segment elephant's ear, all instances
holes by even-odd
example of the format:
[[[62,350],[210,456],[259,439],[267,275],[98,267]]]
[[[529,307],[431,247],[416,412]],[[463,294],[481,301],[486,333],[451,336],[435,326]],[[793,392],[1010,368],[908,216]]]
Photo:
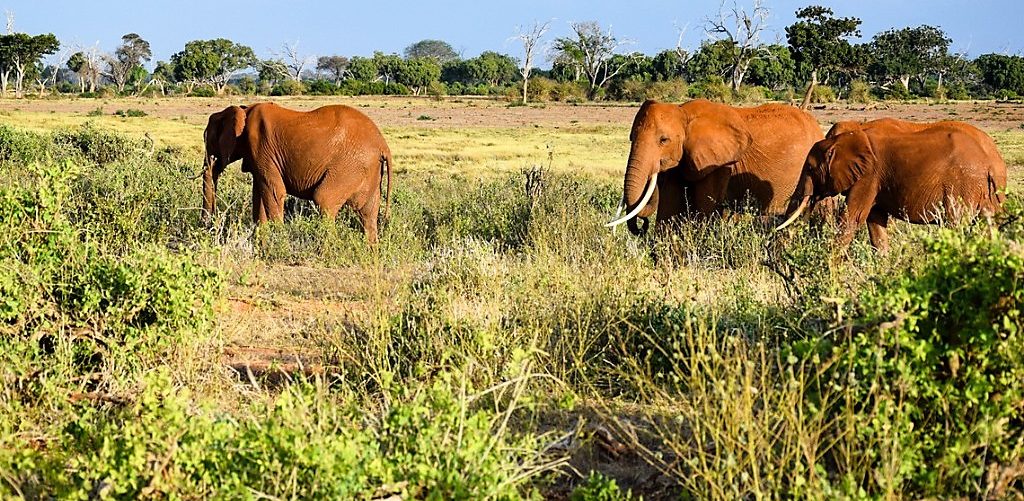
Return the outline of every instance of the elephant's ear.
[[[877,160],[868,135],[863,130],[856,130],[835,138],[825,153],[825,162],[828,172],[828,181],[836,193],[843,193],[850,189],[857,181],[865,176],[874,172]]]
[[[240,153],[238,150],[238,144],[244,132],[246,119],[246,112],[244,108],[236,106],[232,106],[222,112],[220,134],[218,139],[219,147],[218,157],[222,158],[224,166],[240,158]]]
[[[716,106],[713,113],[705,113],[691,118],[685,128],[685,139],[682,145],[684,167],[699,173],[705,173],[716,168],[736,163],[751,144],[752,139],[744,121],[736,111],[726,106]]]

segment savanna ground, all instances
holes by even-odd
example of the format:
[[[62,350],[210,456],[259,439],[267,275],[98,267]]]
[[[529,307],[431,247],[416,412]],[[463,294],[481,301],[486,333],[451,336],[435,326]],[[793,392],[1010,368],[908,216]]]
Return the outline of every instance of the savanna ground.
[[[206,117],[238,99],[0,100],[0,264],[0,331],[5,337],[0,404],[0,490],[26,496],[471,498],[563,497],[611,499],[641,494],[648,498],[1019,496],[1024,468],[1024,368],[1017,280],[1024,271],[1018,191],[1024,170],[1024,105],[986,102],[831,105],[812,110],[824,129],[834,121],[892,116],[913,120],[965,119],[993,135],[1011,169],[1009,213],[993,225],[964,223],[951,229],[893,224],[891,253],[878,257],[861,236],[847,252],[832,247],[830,223],[807,224],[779,234],[745,214],[684,228],[672,241],[650,242],[602,228],[618,201],[635,105],[512,105],[487,99],[277,98],[277,103],[302,110],[333,102],[355,106],[379,123],[396,162],[393,214],[377,249],[367,249],[353,217],[325,224],[307,202],[291,203],[286,224],[254,229],[249,220],[249,178],[233,165],[222,179],[214,228],[199,224],[199,170]],[[115,116],[138,109],[146,116]]]

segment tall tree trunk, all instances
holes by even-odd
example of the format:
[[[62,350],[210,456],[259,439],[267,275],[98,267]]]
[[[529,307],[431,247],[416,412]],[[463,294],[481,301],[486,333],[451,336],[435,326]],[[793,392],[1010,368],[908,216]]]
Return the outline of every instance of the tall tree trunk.
[[[527,94],[528,86],[528,79],[529,78],[525,77],[524,78],[522,89],[522,98],[524,105],[528,102]]]
[[[802,103],[799,109],[806,110],[811,100],[812,95],[814,90],[817,85],[817,69],[813,69],[811,73],[811,80],[808,86]]]

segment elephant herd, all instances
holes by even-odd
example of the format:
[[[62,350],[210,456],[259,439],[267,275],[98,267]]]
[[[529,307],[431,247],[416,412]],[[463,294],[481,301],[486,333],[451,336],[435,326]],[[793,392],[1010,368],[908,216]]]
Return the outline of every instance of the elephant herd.
[[[991,137],[964,122],[946,121],[924,124],[886,118],[868,122],[837,122],[825,136],[813,116],[789,105],[771,104],[746,109],[696,99],[680,105],[647,101],[641,105],[630,130],[631,148],[626,168],[620,213],[608,226],[626,224],[635,235],[646,231],[648,217],[655,213],[660,232],[690,218],[708,218],[723,208],[746,202],[764,216],[790,216],[778,229],[788,226],[810,207],[832,207],[834,196],[845,195],[846,208],[840,216],[839,245],[848,245],[859,228],[867,223],[872,245],[883,251],[887,246],[886,226],[892,217],[919,224],[958,220],[962,215],[995,215],[1005,200],[1007,169]],[[364,114],[348,106],[326,106],[307,112],[292,111],[268,102],[249,106],[232,106],[210,116],[204,135],[203,207],[206,218],[214,211],[218,178],[228,164],[242,159],[242,171],[253,175],[252,212],[255,223],[282,219],[286,194],[314,201],[323,215],[332,219],[343,204],[357,211],[369,243],[376,243],[382,180],[387,177],[386,198],[390,206],[392,155],[377,126]]]

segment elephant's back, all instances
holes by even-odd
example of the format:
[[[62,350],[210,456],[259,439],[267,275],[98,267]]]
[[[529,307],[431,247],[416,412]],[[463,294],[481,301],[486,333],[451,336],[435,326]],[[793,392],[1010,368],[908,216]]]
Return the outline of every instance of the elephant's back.
[[[739,196],[747,189],[759,194],[766,214],[782,214],[786,212],[793,193],[796,189],[807,154],[816,142],[825,137],[816,120],[810,114],[789,105],[770,104],[756,107],[739,109],[747,124],[752,140],[751,152],[742,158],[735,174],[738,185],[733,187],[730,181],[730,196]]]

